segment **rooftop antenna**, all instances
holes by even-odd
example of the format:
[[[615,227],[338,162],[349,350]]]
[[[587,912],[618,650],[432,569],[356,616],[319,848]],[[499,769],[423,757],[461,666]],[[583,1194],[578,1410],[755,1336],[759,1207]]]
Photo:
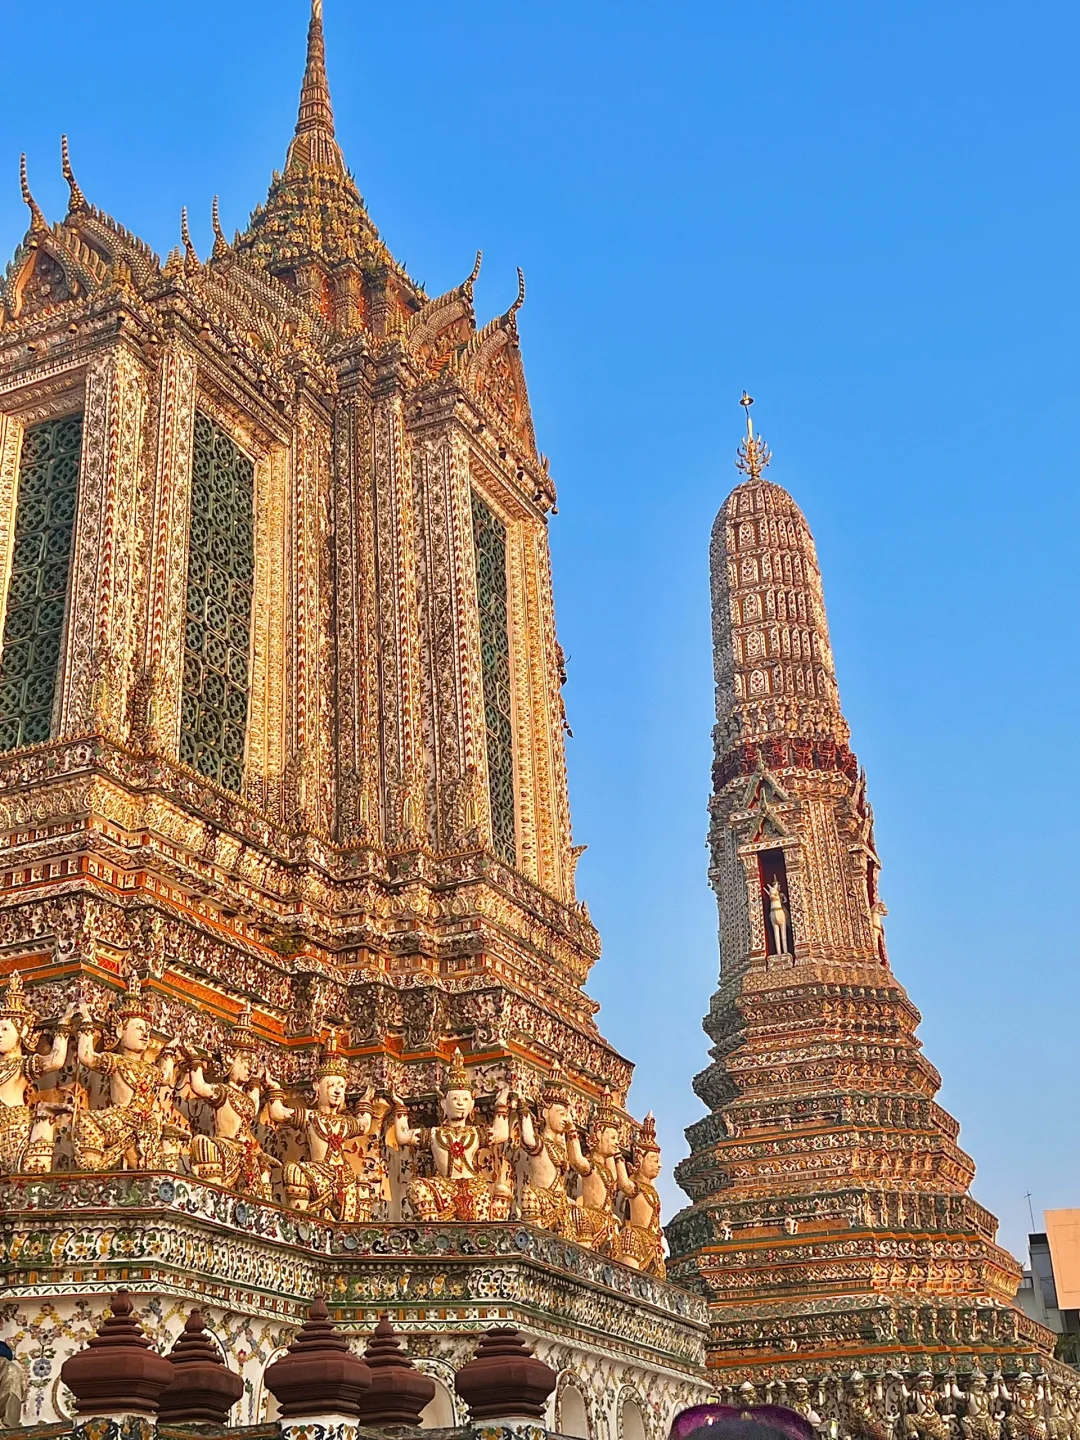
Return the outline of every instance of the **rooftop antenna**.
[[[1036,1231],[1032,1206],[1032,1193],[1030,1190],[1024,1194],[1028,1204],[1031,1229],[1032,1234]]]

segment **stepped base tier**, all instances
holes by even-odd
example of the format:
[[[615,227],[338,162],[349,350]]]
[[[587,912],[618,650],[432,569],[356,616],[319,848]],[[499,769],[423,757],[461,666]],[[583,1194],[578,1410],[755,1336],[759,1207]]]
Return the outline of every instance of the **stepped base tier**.
[[[133,1291],[138,1319],[158,1348],[167,1352],[194,1304],[201,1309],[230,1362],[247,1382],[236,1422],[252,1424],[264,1417],[267,1403],[258,1381],[267,1362],[293,1334],[314,1294],[325,1293],[337,1326],[348,1336],[367,1335],[386,1312],[416,1360],[453,1395],[453,1372],[473,1354],[478,1334],[496,1325],[515,1325],[536,1341],[536,1353],[559,1373],[561,1390],[575,1389],[597,1423],[605,1423],[631,1395],[640,1406],[651,1435],[661,1436],[675,1411],[710,1395],[703,1374],[707,1308],[698,1296],[525,1225],[326,1224],[170,1173],[14,1177],[0,1188],[0,1263],[6,1336],[19,1354],[31,1352],[30,1391],[23,1410],[26,1423],[69,1418],[70,1408],[59,1381],[60,1364],[93,1334],[103,1297],[121,1284]]]

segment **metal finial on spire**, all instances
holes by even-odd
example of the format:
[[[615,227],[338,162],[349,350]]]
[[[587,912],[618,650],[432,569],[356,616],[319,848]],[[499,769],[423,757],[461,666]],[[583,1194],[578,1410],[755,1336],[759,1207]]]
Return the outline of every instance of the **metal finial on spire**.
[[[183,206],[181,213],[181,238],[188,262],[196,266],[200,264],[197,253],[191,239],[189,228],[187,207]]]
[[[219,207],[219,196],[214,196],[212,204],[212,226],[215,238],[211,258],[220,259],[229,253],[229,246],[220,224]]]
[[[760,480],[762,472],[770,463],[771,453],[763,438],[754,434],[751,410],[754,401],[744,389],[739,403],[745,409],[747,432],[746,437],[738,450],[735,464],[737,469],[751,480]]]
[[[20,159],[20,180],[22,199],[29,209],[31,214],[31,231],[46,231],[49,227],[43,213],[34,198],[29,187],[27,172],[26,156],[24,152]]]
[[[69,205],[69,213],[76,213],[89,209],[88,203],[74,175],[70,160],[68,140],[67,135],[61,135],[62,173],[68,185],[70,194]]]

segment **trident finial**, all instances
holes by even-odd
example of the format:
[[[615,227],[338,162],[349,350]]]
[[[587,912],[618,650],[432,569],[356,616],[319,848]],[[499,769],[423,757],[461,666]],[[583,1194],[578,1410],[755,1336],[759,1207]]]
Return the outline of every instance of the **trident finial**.
[[[62,162],[62,173],[68,185],[70,194],[69,207],[69,213],[75,213],[88,209],[88,203],[74,175],[70,160],[68,140],[67,135],[62,135],[61,140]]]
[[[746,416],[747,434],[737,453],[736,468],[751,480],[761,479],[762,471],[770,464],[771,454],[763,438],[754,434],[751,412],[753,398],[744,390],[739,403],[743,406]]]
[[[43,213],[34,198],[29,187],[27,172],[26,156],[24,152],[20,159],[20,181],[22,197],[31,214],[31,231],[38,232],[48,230],[48,225]]]

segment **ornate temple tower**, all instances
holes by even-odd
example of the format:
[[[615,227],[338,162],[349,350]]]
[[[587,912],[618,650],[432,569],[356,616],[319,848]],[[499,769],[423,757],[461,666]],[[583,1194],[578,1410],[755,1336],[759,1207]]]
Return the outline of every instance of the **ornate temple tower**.
[[[712,880],[720,911],[721,979],[703,1027],[713,1042],[711,1062],[694,1083],[710,1114],[687,1129],[692,1152],[676,1172],[692,1203],[667,1226],[674,1274],[710,1298],[711,1362],[731,1380],[820,1375],[823,1368],[898,1371],[918,1353],[930,1369],[949,1369],[948,1357],[985,1355],[1013,1370],[1050,1351],[1052,1339],[1012,1307],[1020,1266],[994,1242],[997,1221],[968,1194],[975,1167],[957,1143],[958,1124],[934,1102],[940,1079],[914,1035],[920,1016],[890,969],[884,934],[872,811],[840,706],[816,552],[805,518],[789,494],[763,476],[770,454],[751,426],[746,398],[749,431],[737,464],[746,477],[718,512],[711,549],[716,718],[710,839]]]
[[[227,241],[214,204],[214,250],[200,259],[187,231],[165,260],[85,197],[61,149],[71,199],[64,220],[49,224],[22,176],[31,224],[0,289],[0,1265],[14,1341],[55,1357],[31,1376],[30,1415],[63,1413],[57,1370],[90,1323],[81,1295],[131,1283],[144,1321],[166,1345],[196,1300],[247,1377],[246,1419],[262,1416],[261,1368],[320,1290],[355,1336],[388,1308],[445,1391],[478,1330],[505,1320],[526,1326],[561,1377],[551,1420],[579,1415],[577,1435],[662,1437],[674,1408],[703,1393],[704,1304],[664,1279],[652,1133],[624,1111],[632,1067],[600,1035],[585,984],[600,942],[576,891],[563,745],[562,654],[556,640],[547,529],[556,493],[533,432],[516,325],[525,285],[501,316],[476,324],[472,274],[433,299],[392,258],[337,146],[327,81],[321,0],[313,0],[298,120],[283,168],[244,232]],[[643,1172],[632,1212],[575,1229],[568,1188],[599,1175],[567,1160],[570,1121]],[[59,1092],[42,1112],[23,1101],[44,1072]]]
[[[217,226],[212,256],[200,261],[188,237],[165,261],[84,198],[63,152],[72,198],[64,221],[49,226],[23,181],[32,225],[7,274],[0,331],[0,555],[8,581],[0,591],[0,818],[5,869],[4,943],[33,981],[78,969],[90,994],[133,965],[182,1012],[198,975],[201,1019],[214,1029],[250,1000],[258,1032],[297,1055],[332,1023],[348,1026],[360,1074],[412,1090],[456,1042],[494,1061],[514,1055],[527,1091],[559,1057],[582,1094],[625,1093],[631,1070],[599,1037],[583,984],[600,947],[574,882],[547,526],[555,489],[534,439],[515,323],[524,287],[505,313],[477,329],[471,301],[476,270],[451,292],[431,300],[392,258],[369,216],[336,142],[325,69],[321,7],[314,5],[296,133],[266,201],[231,245]]]

